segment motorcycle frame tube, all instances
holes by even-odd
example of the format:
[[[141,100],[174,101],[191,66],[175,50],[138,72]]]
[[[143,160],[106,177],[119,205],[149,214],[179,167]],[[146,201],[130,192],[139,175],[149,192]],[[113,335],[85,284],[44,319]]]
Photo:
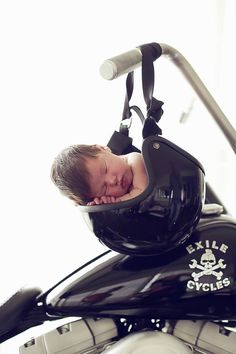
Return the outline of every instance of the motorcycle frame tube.
[[[230,144],[234,152],[236,153],[236,131],[223,112],[211,94],[190,64],[180,52],[174,48],[166,44],[160,44],[162,50],[162,54],[173,61],[173,62],[179,69],[183,74],[187,80],[204,104],[224,134],[226,138]]]

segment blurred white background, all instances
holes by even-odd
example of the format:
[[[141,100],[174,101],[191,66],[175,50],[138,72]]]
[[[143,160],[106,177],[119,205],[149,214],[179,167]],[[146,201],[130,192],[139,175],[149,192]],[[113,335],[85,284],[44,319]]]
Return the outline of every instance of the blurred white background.
[[[113,81],[105,81],[99,74],[99,67],[104,60],[145,43],[154,42],[166,43],[178,49],[193,66],[232,124],[236,126],[235,87],[236,72],[235,68],[236,56],[235,34],[236,30],[236,0],[149,0],[143,1],[121,0],[117,2],[106,0],[67,1],[57,0],[0,0],[0,106],[1,220],[0,224],[1,232],[0,264],[1,270],[0,303],[25,284],[36,285],[45,290],[89,259],[106,250],[89,231],[77,209],[70,201],[60,195],[50,180],[50,166],[55,155],[63,148],[74,143],[97,143],[106,144],[114,130],[119,127],[125,94],[125,76]],[[155,65],[156,79],[154,96],[164,102],[164,115],[161,121],[163,135],[195,155],[204,165],[208,179],[231,212],[235,212],[236,183],[235,157],[212,118],[198,99],[176,67],[162,57]],[[20,336],[0,345],[0,353],[18,353],[18,347],[23,341]],[[179,118],[193,103],[193,108],[185,125],[178,125]],[[134,104],[144,107],[142,96]],[[141,132],[137,131],[135,139],[139,140]]]

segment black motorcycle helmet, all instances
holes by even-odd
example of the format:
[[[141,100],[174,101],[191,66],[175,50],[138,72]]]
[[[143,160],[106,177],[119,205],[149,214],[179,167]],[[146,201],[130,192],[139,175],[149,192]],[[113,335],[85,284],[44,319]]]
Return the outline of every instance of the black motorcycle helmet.
[[[133,90],[134,76],[132,71],[128,74],[126,82],[126,94],[122,120],[128,119],[132,117],[131,109],[137,113],[143,124],[142,133],[143,138],[142,153],[149,181],[146,190],[135,198],[118,203],[94,206],[81,206],[80,208],[90,228],[99,240],[109,248],[119,253],[136,256],[157,255],[170,251],[187,240],[199,221],[203,204],[205,199],[205,193],[204,170],[201,164],[191,155],[173,143],[160,136],[162,132],[157,124],[163,113],[162,107],[163,102],[153,97],[154,81],[154,68],[153,63],[161,54],[162,49],[158,43],[151,43],[139,47],[142,53],[142,80],[143,94],[147,110],[146,119],[138,107],[129,105]],[[127,126],[121,124],[119,133],[114,134],[108,144],[113,153],[120,154],[138,150],[132,144],[132,140],[129,136]]]
[[[109,204],[93,206],[85,206],[79,207],[83,214],[89,227],[101,242],[111,249],[117,252],[129,255],[143,256],[148,255],[157,255],[171,250],[184,242],[190,235],[199,221],[205,196],[204,170],[201,164],[191,155],[176,145],[164,138],[157,135],[152,135],[143,140],[142,153],[149,180],[148,186],[144,192],[133,199],[113,204]]]

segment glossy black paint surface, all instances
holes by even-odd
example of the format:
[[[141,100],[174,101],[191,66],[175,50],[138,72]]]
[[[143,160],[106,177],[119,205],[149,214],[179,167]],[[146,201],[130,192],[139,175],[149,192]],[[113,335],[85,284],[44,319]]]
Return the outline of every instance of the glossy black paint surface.
[[[236,245],[236,221],[226,216],[220,216],[200,220],[199,224],[187,242],[171,252],[157,256],[150,257],[135,257],[118,254],[111,252],[110,258],[95,264],[93,269],[77,279],[51,300],[49,306],[51,313],[61,313],[94,316],[133,316],[184,319],[188,318],[229,319],[236,319],[236,296],[235,279]]]
[[[134,255],[154,255],[166,252],[185,241],[189,236],[196,226],[199,220],[205,195],[205,186],[203,169],[200,163],[192,156],[171,142],[159,136],[153,136],[144,140],[142,151],[149,179],[149,184],[147,190],[137,197],[125,202],[106,205],[87,207],[80,207],[90,228],[100,241],[111,249],[123,254]]]

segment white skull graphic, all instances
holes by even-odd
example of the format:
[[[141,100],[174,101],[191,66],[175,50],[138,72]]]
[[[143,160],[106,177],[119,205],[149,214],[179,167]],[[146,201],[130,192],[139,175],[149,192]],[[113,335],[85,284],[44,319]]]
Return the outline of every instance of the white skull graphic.
[[[201,256],[201,260],[200,262],[204,267],[206,269],[211,269],[216,263],[216,259],[214,255],[210,249],[206,249],[204,254]]]

